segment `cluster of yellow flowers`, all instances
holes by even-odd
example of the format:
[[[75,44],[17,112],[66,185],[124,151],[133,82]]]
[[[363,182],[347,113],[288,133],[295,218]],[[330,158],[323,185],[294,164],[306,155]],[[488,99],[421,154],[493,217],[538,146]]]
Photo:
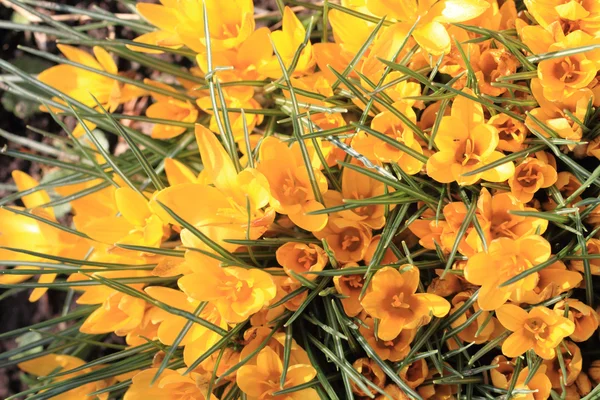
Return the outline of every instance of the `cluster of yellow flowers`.
[[[127,44],[129,50],[154,55],[185,50],[195,55],[196,65],[169,83],[147,80],[142,84],[121,80],[113,58],[101,45],[89,52],[66,44],[58,47],[69,62],[41,72],[38,80],[65,94],[44,110],[60,113],[59,105],[76,104],[110,114],[130,100],[149,95],[153,100],[145,115],[153,122],[152,139],[169,140],[193,131],[201,162],[169,155],[157,161],[165,172],[151,190],[120,170],[110,154],[95,152],[95,164],[111,167],[95,177],[54,187],[54,192],[71,200],[73,227],[62,226],[53,213],[50,194],[27,173],[12,172],[25,207],[0,208],[0,257],[25,273],[0,275],[0,284],[16,286],[39,274],[30,301],[39,300],[60,274],[69,274],[65,282],[80,294],[75,303],[90,307],[78,330],[85,335],[120,335],[132,350],[152,342],[147,354],[156,354],[144,367],[119,368],[109,377],[66,389],[54,399],[80,399],[93,392],[107,400],[110,386],[125,390],[124,399],[315,399],[324,398],[457,399],[496,395],[531,400],[599,398],[600,362],[580,349],[596,347],[599,316],[594,308],[593,275],[600,275],[600,211],[597,197],[600,151],[600,129],[593,127],[600,108],[600,1],[590,0],[503,0],[344,0],[314,7],[323,11],[323,39],[311,35],[315,20],[305,23],[287,6],[277,30],[258,26],[252,0],[161,0],[161,4],[138,3],[137,11],[156,28]],[[71,355],[47,352],[42,357],[18,364],[23,371],[42,377],[66,370],[57,382],[72,382],[99,369]],[[86,114],[72,133],[90,148],[99,150],[89,137],[98,124]]]

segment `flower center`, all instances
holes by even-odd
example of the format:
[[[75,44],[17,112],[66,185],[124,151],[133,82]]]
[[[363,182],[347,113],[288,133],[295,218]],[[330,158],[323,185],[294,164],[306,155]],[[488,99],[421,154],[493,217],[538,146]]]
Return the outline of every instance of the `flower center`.
[[[516,238],[517,236],[511,229],[516,225],[517,221],[514,220],[512,215],[509,213],[509,209],[505,211],[497,212],[492,215],[492,224],[491,228],[492,232],[497,237],[501,237]]]
[[[363,280],[362,276],[358,275],[350,275],[348,276],[342,276],[340,280],[345,283],[348,287],[355,289],[359,289],[363,287]]]
[[[505,122],[499,125],[495,125],[499,133],[499,139],[505,141],[510,141],[517,140],[519,137],[521,132],[519,127],[513,123],[512,119],[507,119]]]
[[[516,255],[511,255],[506,257],[502,264],[500,268],[499,275],[507,280],[532,267],[531,263],[526,259],[523,258]],[[517,283],[512,285],[518,285],[518,281]]]
[[[416,382],[421,379],[423,378],[423,368],[422,361],[420,360],[415,362],[411,363],[407,370],[406,374],[406,378],[407,382]]]
[[[309,270],[316,262],[317,258],[316,255],[316,251],[315,251],[311,249],[309,250],[307,249],[302,252],[302,256],[298,258],[298,262],[305,270]]]
[[[459,146],[456,151],[455,157],[456,161],[460,163],[464,166],[470,166],[478,163],[481,161],[481,157],[476,152],[476,146],[474,141],[470,137],[463,142]]]
[[[549,335],[549,331],[548,326],[542,319],[538,318],[532,318],[527,320],[525,324],[525,329],[530,332],[534,336],[536,340],[540,340],[543,341],[547,339]]]
[[[400,142],[403,142],[403,138],[404,126],[401,124],[394,124],[390,126],[385,130],[384,134],[395,139]],[[397,148],[393,147],[391,147],[395,149]]]
[[[232,280],[229,280],[220,288],[224,291],[228,293],[227,297],[235,301],[240,299],[244,299],[250,296],[252,290],[251,287],[251,282],[242,281],[236,279]]]
[[[517,179],[521,185],[521,186],[526,187],[530,187],[535,185],[535,183],[543,177],[541,173],[535,165],[530,164],[525,166],[520,170],[518,174]]]
[[[569,57],[565,57],[561,62],[555,64],[555,72],[557,77],[559,77],[559,80],[565,83],[572,83],[578,80],[581,73],[579,70],[579,61],[573,60]]]
[[[308,193],[307,189],[301,185],[297,185],[297,182],[291,171],[286,171],[287,175],[283,180],[281,184],[281,192],[283,197],[287,199],[286,203],[294,204],[300,203],[305,201]]]
[[[562,18],[560,20],[560,24],[563,31],[565,35],[569,35],[568,34],[576,31],[581,29],[581,20],[570,20]]]
[[[217,209],[216,215],[222,217],[234,220],[239,220],[242,222],[247,222],[248,211],[245,206],[243,207],[234,200],[234,199],[230,197],[226,200],[228,200],[228,206],[223,204],[223,207]]]
[[[392,298],[391,306],[395,308],[406,309],[410,308],[409,304],[404,302],[404,293],[399,293],[401,294],[395,295]]]
[[[361,216],[367,216],[371,214],[372,212],[373,206],[367,205],[363,206],[361,206],[353,209],[354,213]],[[351,194],[351,199],[361,200],[365,198],[366,197],[361,194],[360,195],[357,191],[353,191]]]
[[[361,239],[358,230],[355,228],[347,228],[340,236],[340,245],[341,249],[352,252],[357,250],[360,246]]]
[[[221,34],[222,34],[221,38],[225,39],[238,37],[240,28],[241,27],[237,24],[223,24],[221,27]]]

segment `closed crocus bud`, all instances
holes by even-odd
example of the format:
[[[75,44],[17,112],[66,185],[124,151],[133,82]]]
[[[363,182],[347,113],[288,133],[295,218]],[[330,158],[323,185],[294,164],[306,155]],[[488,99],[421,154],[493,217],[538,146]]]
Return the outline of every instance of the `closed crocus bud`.
[[[590,238],[586,243],[586,249],[588,255],[595,255],[600,254],[600,239]],[[589,258],[589,263],[592,275],[600,275],[600,258]],[[570,268],[579,272],[584,272],[584,263],[582,259],[575,259],[570,262]],[[581,254],[581,249],[576,252],[577,255]]]
[[[589,377],[585,372],[581,372],[577,378],[575,382],[576,387],[578,392],[580,396],[585,396],[591,392],[593,386],[591,381]]]
[[[441,276],[444,270],[436,270],[436,274],[440,276],[433,279],[431,283],[427,289],[427,293],[435,294],[442,297],[447,297],[454,294],[459,292],[461,289],[461,283],[459,277],[455,274],[451,273],[447,273],[443,278]]]
[[[401,370],[399,374],[402,379],[413,389],[422,384],[425,380],[429,373],[429,369],[427,363],[424,359],[420,359],[413,362],[406,367]]]
[[[568,299],[558,302],[554,307],[554,311],[564,316],[565,309],[568,307],[568,318],[575,323],[575,330],[570,337],[574,342],[582,342],[588,340],[597,329],[599,325],[598,316],[595,310],[582,302],[574,299]]]
[[[564,396],[560,397],[566,400],[578,400],[582,399],[578,392],[575,384],[573,384],[566,387]]]
[[[481,69],[475,73],[478,79],[479,87],[482,93],[493,96],[499,96],[508,90],[501,87],[490,85],[499,78],[514,73],[518,67],[519,63],[514,55],[503,48],[496,49],[489,49],[482,52],[477,66]]]
[[[353,364],[353,368],[360,374],[368,380],[377,386],[380,387],[384,386],[386,378],[385,374],[381,368],[372,360],[368,358],[364,357],[356,360]],[[360,396],[368,396],[368,394],[364,393],[362,389],[358,388],[354,382],[355,381],[351,381],[352,391],[356,394]],[[376,393],[375,389],[371,389],[371,393],[372,395]]]
[[[395,384],[388,384],[384,389],[385,395],[383,394],[377,397],[376,396],[376,400],[410,400],[410,397],[406,394]]]
[[[315,280],[319,275],[308,273],[322,271],[328,261],[327,253],[319,246],[314,244],[309,244],[294,242],[288,242],[279,248],[276,253],[277,261],[284,269],[284,270],[290,277],[295,278],[294,273],[299,275],[309,280]]]
[[[505,114],[498,114],[491,117],[487,123],[490,124],[498,129],[499,137],[499,142],[497,148],[504,151],[515,152],[520,150],[523,148],[523,144],[526,138],[528,131],[524,124],[516,119]]]
[[[162,363],[164,359],[165,355],[166,354],[162,351],[158,351],[153,357],[152,364],[152,368],[158,368]]]
[[[475,303],[461,314],[451,325],[452,328],[457,328],[461,325],[466,323],[467,319],[471,318],[474,313],[480,312],[480,315],[464,329],[458,333],[458,337],[464,342],[480,344],[489,340],[495,329],[495,326],[498,322],[496,318],[488,319],[489,311],[480,311],[480,307]],[[456,294],[452,300],[452,309],[450,313],[454,314],[473,296],[474,290],[468,290]]]
[[[551,166],[538,159],[532,158],[527,158],[515,168],[515,174],[508,179],[508,183],[511,188],[511,192],[517,199],[523,203],[529,202],[537,191],[542,188],[546,188],[552,186],[557,180],[557,171]]]
[[[566,377],[566,384],[570,385],[575,382],[582,369],[582,356],[581,351],[577,345],[570,341],[564,341],[566,347],[561,345],[556,349],[561,351],[567,376]],[[552,388],[556,389],[561,388],[561,381],[563,378],[561,367],[558,357],[554,357],[553,359],[544,361],[543,363],[546,367],[546,373],[552,384]]]
[[[417,391],[423,400],[454,399],[457,392],[457,386],[452,384],[426,384],[428,385],[423,385],[417,388]],[[429,371],[427,378],[428,381],[441,378],[439,372],[434,369]],[[444,376],[446,376],[447,372],[444,372]]]
[[[600,159],[600,137],[597,137],[588,144],[586,150],[587,155],[596,157],[596,158]]]
[[[497,356],[492,360],[491,365],[498,365],[498,367],[490,370],[490,375],[492,380],[492,384],[496,387],[502,389],[508,388],[508,385],[512,378],[514,371],[514,363],[503,356]]]
[[[596,384],[600,382],[600,360],[594,360],[590,365],[589,369],[588,370],[588,375],[590,379],[596,383]]]
[[[335,256],[335,259],[340,262],[359,262],[364,258],[372,238],[372,230],[362,223],[337,217],[329,219],[327,226],[323,229],[313,234],[319,239],[325,239],[329,247]]]

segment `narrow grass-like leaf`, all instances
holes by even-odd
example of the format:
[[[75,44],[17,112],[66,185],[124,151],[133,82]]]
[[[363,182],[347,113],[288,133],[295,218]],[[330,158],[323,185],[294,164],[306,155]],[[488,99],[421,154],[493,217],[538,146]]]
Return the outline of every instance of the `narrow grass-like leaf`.
[[[288,369],[290,364],[291,351],[293,339],[292,335],[293,329],[291,325],[285,328],[285,333],[284,350],[283,355],[282,366],[283,364],[282,374],[280,380],[280,387],[283,388],[286,380],[287,374]]]
[[[84,233],[68,227],[64,226],[58,222],[43,217],[35,214],[17,209],[12,207],[2,206],[0,209],[4,209],[13,213],[30,218],[42,223],[53,227],[67,233],[87,239],[92,239]]]
[[[413,398],[418,400],[422,400],[422,397],[409,386],[405,381],[401,379],[399,375],[385,362],[380,357],[361,334],[359,330],[353,330],[352,332],[360,345],[365,351],[370,359],[374,360],[377,365],[382,369],[389,379],[401,388],[403,392],[409,395]]]
[[[288,88],[292,104],[292,115],[293,133],[300,146],[301,153],[307,172],[315,198],[318,202],[323,203],[323,199],[315,174],[306,145],[302,137],[303,132],[298,120],[297,117],[299,113],[299,109],[296,97],[292,83],[284,63],[274,43],[272,43],[274,53],[279,63],[284,78]],[[307,34],[309,34],[309,30],[307,30]]]
[[[307,334],[308,340],[326,356],[330,362],[335,363],[337,367],[345,372],[356,385],[359,388],[370,398],[375,398],[368,387],[369,386],[382,394],[385,393],[382,388],[377,387],[374,383],[368,381],[351,366],[346,359],[341,359],[335,355],[332,351],[317,340],[314,336]]]
[[[448,256],[445,268],[440,278],[443,279],[448,272],[451,268],[454,262],[455,257],[461,242],[463,238],[466,233],[467,229],[471,224],[473,220],[475,215],[475,211],[477,207],[477,200],[475,197],[471,199],[471,203],[468,208],[465,217],[458,230],[452,247],[449,255]]]
[[[155,383],[167,367],[176,350],[193,325],[193,321],[188,320],[175,338],[173,342],[170,346],[168,351],[165,355],[154,376],[151,382],[151,385]],[[198,317],[208,304],[207,302],[201,302],[197,307],[193,314],[196,317]]]
[[[155,299],[143,292],[134,289],[122,283],[126,279],[108,279],[100,275],[89,276],[94,280],[97,280],[109,287],[128,295],[139,298],[171,314],[182,317],[189,321],[196,323],[222,336],[226,335],[227,331],[208,321],[196,316],[192,313],[175,307],[172,307],[162,302]]]
[[[134,154],[145,172],[150,179],[157,190],[161,190],[165,188],[165,186],[152,167],[148,159],[147,159],[139,148],[137,144],[125,129],[121,125],[118,121],[113,118],[104,108],[96,98],[94,97],[98,107],[102,110],[108,120],[112,123],[115,128],[128,144],[130,149]]]
[[[240,333],[245,324],[241,323],[237,325],[212,346],[208,349],[197,359],[187,368],[183,375],[186,375],[197,368],[202,362],[210,357],[213,353],[222,348],[230,343],[233,337]]]
[[[199,239],[205,244],[212,250],[224,258],[234,262],[239,262],[242,266],[244,263],[221,246],[188,222],[184,220],[180,217],[172,210],[161,202],[157,200],[157,203],[179,224],[186,229],[190,231],[193,235]]]
[[[307,296],[305,300],[286,322],[284,325],[284,327],[290,326],[296,319],[300,317],[305,309],[318,295],[326,286],[330,281],[331,278],[327,277],[323,277],[318,285],[316,289],[310,292]]]
[[[268,343],[281,326],[283,322],[281,322],[274,326],[271,331],[255,349],[238,362],[238,363],[224,371],[215,382],[215,385],[217,385],[226,377],[238,370],[241,366],[245,365],[248,361],[257,356],[260,351],[267,346]]]
[[[385,17],[378,21],[372,32],[370,33],[368,37],[358,50],[357,52],[341,74],[344,78],[348,76],[362,58],[365,53],[377,36],[378,33],[386,21]],[[331,87],[335,91],[342,82],[339,78],[333,83]]]

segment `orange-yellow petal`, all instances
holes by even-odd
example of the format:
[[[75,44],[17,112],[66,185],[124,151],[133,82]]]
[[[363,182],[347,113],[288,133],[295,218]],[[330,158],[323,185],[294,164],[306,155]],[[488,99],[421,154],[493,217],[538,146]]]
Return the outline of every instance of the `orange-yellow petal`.
[[[496,315],[500,322],[505,328],[510,330],[514,332],[517,331],[523,327],[528,317],[527,311],[518,306],[511,304],[505,304],[496,311]]]
[[[505,356],[510,357],[517,357],[523,354],[528,350],[533,348],[535,343],[533,339],[529,336],[525,335],[521,332],[515,332],[508,337],[504,342],[502,346],[502,351]]]
[[[288,217],[299,227],[312,232],[316,232],[324,229],[327,224],[328,218],[326,214],[308,215],[309,212],[325,209],[323,205],[315,200],[311,200],[302,205],[299,212],[288,214]]]
[[[115,198],[118,210],[128,222],[136,226],[144,226],[146,219],[152,215],[146,199],[139,193],[128,187],[121,187],[115,191]]]
[[[35,208],[50,202],[52,200],[45,190],[39,190],[36,192],[22,197],[22,200],[26,207],[30,209]],[[39,184],[36,180],[27,174],[18,170],[14,170],[11,174],[14,181],[19,191],[23,191],[31,189],[38,186]],[[52,208],[49,207],[44,209],[51,217],[53,220],[55,217],[54,212]]]

